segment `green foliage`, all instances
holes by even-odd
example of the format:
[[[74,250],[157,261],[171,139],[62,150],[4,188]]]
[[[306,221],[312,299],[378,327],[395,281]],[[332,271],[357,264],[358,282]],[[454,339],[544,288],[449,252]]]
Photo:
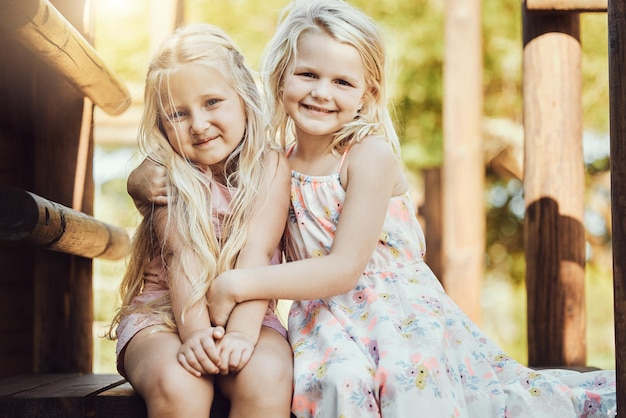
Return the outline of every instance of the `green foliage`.
[[[148,0],[135,0],[124,3],[122,7],[107,7],[106,0],[98,0],[93,3],[94,10],[93,14],[95,21],[95,47],[105,63],[124,81],[143,81],[145,77],[145,72],[149,58],[149,36],[147,14],[150,5]]]

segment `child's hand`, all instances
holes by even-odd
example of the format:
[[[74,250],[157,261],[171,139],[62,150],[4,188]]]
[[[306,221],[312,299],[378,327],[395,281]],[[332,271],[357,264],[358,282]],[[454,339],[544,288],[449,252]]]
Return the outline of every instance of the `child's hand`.
[[[236,304],[235,300],[231,292],[229,292],[229,286],[232,282],[229,276],[233,275],[236,270],[230,270],[221,274],[212,282],[207,295],[209,309],[209,313],[211,320],[214,325],[225,326],[232,311]]]
[[[219,368],[220,374],[224,375],[238,372],[247,364],[254,350],[255,344],[251,337],[241,332],[231,331],[225,334],[222,340],[218,342],[220,353],[221,362]]]
[[[141,164],[130,173],[127,182],[127,190],[129,194],[137,204],[137,206],[150,204],[163,205],[168,205],[167,190],[167,178],[165,168],[148,159],[144,159]]]
[[[177,357],[180,365],[195,376],[199,377],[203,374],[219,374],[221,362],[219,351],[217,348],[217,341],[224,337],[225,332],[223,327],[209,327],[209,328],[196,331],[187,338],[180,348]]]

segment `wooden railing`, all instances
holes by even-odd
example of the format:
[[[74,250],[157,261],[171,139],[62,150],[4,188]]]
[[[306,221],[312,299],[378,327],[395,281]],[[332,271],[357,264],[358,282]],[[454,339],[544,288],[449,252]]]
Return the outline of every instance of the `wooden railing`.
[[[120,259],[127,255],[129,244],[129,236],[125,229],[104,223],[88,215],[48,200],[30,192],[19,189],[0,190],[0,239],[22,243],[89,258]]]
[[[74,86],[108,114],[117,115],[125,111],[131,104],[129,92],[100,58],[93,48],[84,38],[48,0],[0,0],[0,28],[10,34],[24,46],[32,51],[63,76]]]

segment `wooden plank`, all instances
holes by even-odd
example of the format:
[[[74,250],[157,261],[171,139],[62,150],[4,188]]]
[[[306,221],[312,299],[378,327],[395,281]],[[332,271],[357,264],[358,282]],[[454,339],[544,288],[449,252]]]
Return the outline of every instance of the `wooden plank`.
[[[78,376],[78,374],[45,374],[41,375],[33,374],[21,375],[0,379],[0,397],[10,396],[36,388],[45,385],[65,379],[71,376]]]
[[[626,408],[626,344],[626,256],[626,189],[626,124],[624,117],[626,110],[626,6],[624,1],[610,0],[608,11],[609,78],[610,112],[610,151],[611,169],[611,189],[612,231],[614,298],[615,355],[617,386],[617,405],[622,409]]]
[[[98,221],[93,217],[48,200],[24,190],[12,189],[0,190],[0,239],[15,241],[41,247],[48,249],[90,258],[120,259],[127,255],[129,244],[129,236],[125,229]]]
[[[102,392],[96,397],[95,410],[95,414],[96,418],[107,418],[111,417],[122,418],[140,418],[148,416],[145,403],[141,397],[135,393],[130,383],[125,383]]]
[[[525,6],[530,11],[562,11],[585,12],[606,12],[607,8],[608,0],[525,0]]]
[[[3,379],[0,384],[0,418],[34,417],[43,418],[78,417],[95,417],[95,407],[97,394],[124,383],[125,381],[121,376],[114,374],[67,374],[61,375],[55,374],[29,375]]]
[[[525,143],[524,182],[526,209],[525,224],[525,241],[528,326],[528,362],[530,366],[584,366],[586,361],[584,279],[585,257],[585,230],[583,224],[584,202],[584,167],[582,151],[581,49],[579,15],[570,13],[552,13],[534,14],[523,12],[523,75],[524,121]]]
[[[93,48],[84,38],[48,0],[0,0],[0,7],[3,12],[0,16],[0,27],[10,34],[67,79],[67,81],[109,114],[119,114],[126,110],[131,102],[130,93],[101,59]]]

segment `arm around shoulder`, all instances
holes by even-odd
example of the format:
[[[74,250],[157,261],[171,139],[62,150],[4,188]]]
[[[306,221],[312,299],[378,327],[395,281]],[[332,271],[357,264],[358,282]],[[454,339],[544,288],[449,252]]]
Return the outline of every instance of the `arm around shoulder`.
[[[248,236],[247,241],[240,255],[237,268],[255,267],[268,264],[267,260],[271,259],[279,245],[286,225],[290,201],[290,172],[285,156],[279,152],[273,151],[267,153],[263,162],[264,168],[267,172],[263,182],[259,187],[258,194],[248,229]],[[270,258],[257,261],[257,257],[262,254]],[[257,255],[251,256],[250,251]]]

